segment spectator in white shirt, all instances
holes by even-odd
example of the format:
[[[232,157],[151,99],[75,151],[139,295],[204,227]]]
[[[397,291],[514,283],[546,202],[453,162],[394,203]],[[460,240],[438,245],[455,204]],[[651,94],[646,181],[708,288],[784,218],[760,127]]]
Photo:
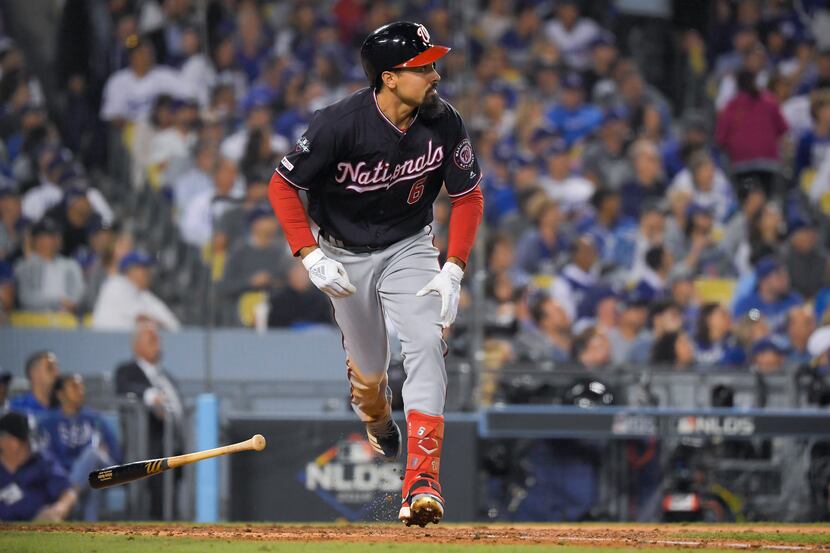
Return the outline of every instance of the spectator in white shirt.
[[[586,178],[572,173],[570,152],[563,139],[556,139],[548,148],[543,157],[546,161],[547,173],[540,177],[540,184],[549,197],[558,203],[566,214],[578,212],[586,208],[595,190],[593,184]]]
[[[208,108],[210,101],[210,92],[217,80],[217,75],[209,58],[201,52],[199,32],[195,27],[187,27],[182,33],[182,45],[186,58],[180,69],[181,79],[194,94],[202,108]]]
[[[591,46],[601,33],[601,28],[592,20],[581,16],[578,2],[574,0],[558,0],[555,19],[546,26],[546,34],[557,46],[561,51],[566,63],[574,69],[583,70],[587,69],[591,61]]]
[[[213,182],[212,175],[218,159],[218,148],[216,142],[206,141],[200,141],[195,148],[195,164],[174,180],[172,185],[177,216],[181,217],[194,198],[204,192],[210,192],[213,188]]]
[[[290,144],[286,138],[271,131],[272,117],[271,97],[265,90],[253,91],[245,100],[246,119],[244,127],[232,134],[222,141],[220,149],[223,156],[229,158],[238,163],[242,158],[245,152],[251,132],[255,129],[260,129],[270,137],[272,152],[286,152],[290,150]]]
[[[102,119],[118,126],[146,118],[157,95],[166,94],[180,98],[191,97],[191,92],[175,70],[168,67],[155,65],[153,48],[150,42],[133,34],[127,41],[126,47],[129,51],[129,67],[119,70],[108,79],[103,92],[102,106],[100,115]]]
[[[110,276],[104,283],[94,309],[92,324],[93,328],[101,330],[133,330],[140,318],[153,320],[167,330],[178,331],[181,323],[163,301],[153,294],[149,289],[151,282],[151,269],[153,262],[151,257],[141,252],[132,251],[121,260],[119,267],[120,273]]]
[[[237,178],[237,166],[233,160],[226,158],[221,158],[216,167],[213,174],[213,188],[196,195],[183,211],[180,222],[180,232],[183,238],[187,243],[201,248],[211,240],[213,224],[214,220],[218,221],[222,214],[233,206],[234,190]]]
[[[29,190],[22,196],[22,211],[24,216],[31,221],[39,221],[48,210],[59,203],[63,196],[63,191],[60,185],[61,176],[70,170],[72,156],[69,150],[49,147],[40,154],[38,161],[40,168],[40,183]]]
[[[24,310],[39,311],[61,311],[74,312],[84,292],[85,287],[81,268],[75,260],[60,256],[60,230],[57,224],[50,219],[43,219],[32,228],[32,251],[14,267],[17,281],[20,304]]]

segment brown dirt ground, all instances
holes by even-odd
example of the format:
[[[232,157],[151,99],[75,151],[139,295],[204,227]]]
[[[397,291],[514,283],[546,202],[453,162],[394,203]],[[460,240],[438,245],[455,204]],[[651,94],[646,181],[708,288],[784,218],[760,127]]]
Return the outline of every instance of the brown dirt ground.
[[[830,526],[808,525],[700,525],[616,524],[605,526],[599,524],[577,525],[466,525],[447,524],[422,528],[385,524],[284,525],[250,524],[225,525],[149,524],[142,523],[135,525],[103,523],[93,524],[71,523],[69,524],[0,526],[0,530],[26,530],[50,532],[105,532],[118,535],[143,536],[185,537],[207,539],[269,541],[292,541],[401,542],[472,544],[519,544],[586,545],[605,547],[663,547],[670,549],[710,547],[732,549],[757,549],[789,551],[830,551]],[[805,540],[770,541],[757,534],[766,532],[805,535]],[[723,537],[702,538],[695,536],[703,532],[726,533]],[[736,538],[735,533],[742,533],[741,539]]]

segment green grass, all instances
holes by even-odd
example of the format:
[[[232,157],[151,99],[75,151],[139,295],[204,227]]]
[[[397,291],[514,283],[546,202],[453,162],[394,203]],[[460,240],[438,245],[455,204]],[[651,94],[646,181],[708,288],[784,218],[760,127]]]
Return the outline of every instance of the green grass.
[[[558,553],[615,553],[649,551],[668,551],[664,549],[622,548],[603,548],[545,545],[471,545],[423,544],[317,542],[234,541],[220,539],[210,540],[145,536],[124,536],[53,532],[32,532],[0,531],[0,551],[7,553],[244,553],[419,553],[497,553],[520,552],[533,553],[552,550]],[[695,552],[713,553],[723,551],[714,549],[694,549]]]
[[[806,532],[802,533],[782,531],[778,532],[761,532],[752,530],[734,531],[725,530],[716,532],[695,531],[672,534],[667,534],[666,539],[690,539],[717,540],[721,542],[733,541],[737,542],[750,541],[761,541],[785,544],[792,543],[818,545],[830,545],[830,533],[814,533]]]

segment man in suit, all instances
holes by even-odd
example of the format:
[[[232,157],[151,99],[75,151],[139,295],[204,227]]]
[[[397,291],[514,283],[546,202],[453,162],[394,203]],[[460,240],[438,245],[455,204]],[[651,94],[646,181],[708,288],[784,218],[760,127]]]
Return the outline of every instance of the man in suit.
[[[148,429],[149,458],[164,457],[163,445],[165,420],[170,416],[174,434],[174,444],[180,444],[182,435],[184,412],[182,400],[176,384],[172,378],[160,365],[162,351],[156,323],[146,320],[137,325],[132,344],[134,356],[132,360],[118,366],[115,373],[116,393],[120,395],[134,394],[143,401],[149,412]],[[158,518],[162,517],[163,495],[162,478],[152,478],[147,481],[151,496],[151,517]]]

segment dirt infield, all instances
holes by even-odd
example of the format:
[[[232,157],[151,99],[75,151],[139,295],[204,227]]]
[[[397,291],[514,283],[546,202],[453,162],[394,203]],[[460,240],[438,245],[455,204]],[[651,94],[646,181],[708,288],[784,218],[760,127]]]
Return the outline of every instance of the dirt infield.
[[[380,543],[458,544],[543,545],[587,545],[605,548],[636,548],[697,549],[704,548],[794,551],[830,551],[830,525],[706,525],[700,524],[678,525],[640,524],[528,525],[464,525],[444,524],[421,529],[389,524],[274,525],[264,524],[210,525],[186,524],[117,524],[113,523],[71,524],[15,525],[11,527],[0,527],[0,532],[7,531],[61,532],[107,534],[119,536],[155,536],[221,540],[268,541]]]

